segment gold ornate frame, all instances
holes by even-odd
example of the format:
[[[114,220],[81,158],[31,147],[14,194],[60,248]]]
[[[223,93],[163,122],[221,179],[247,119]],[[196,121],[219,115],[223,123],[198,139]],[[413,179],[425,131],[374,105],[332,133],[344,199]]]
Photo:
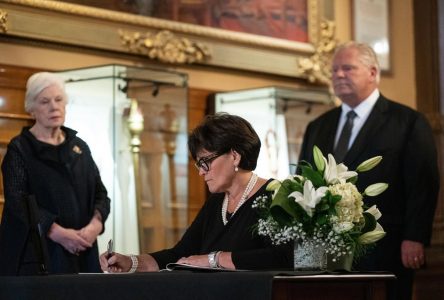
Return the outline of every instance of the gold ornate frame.
[[[189,24],[117,12],[109,10],[46,0],[0,0],[0,11],[3,18],[0,24],[0,43],[3,36],[16,39],[34,40],[115,52],[137,54],[163,63],[174,64],[195,64],[244,70],[301,78],[309,78],[311,70],[307,71],[307,60],[312,60],[320,44],[326,45],[325,39],[322,35],[321,22],[323,18],[323,0],[308,0],[309,43],[303,43]],[[304,67],[301,67],[301,60],[305,60]]]

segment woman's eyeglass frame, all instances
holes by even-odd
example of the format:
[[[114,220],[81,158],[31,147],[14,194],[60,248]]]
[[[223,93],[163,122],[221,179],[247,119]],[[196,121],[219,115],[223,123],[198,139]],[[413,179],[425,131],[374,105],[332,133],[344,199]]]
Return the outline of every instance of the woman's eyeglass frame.
[[[222,153],[215,153],[201,158],[197,161],[194,164],[197,169],[198,170],[202,170],[206,172],[207,172],[210,170],[210,166],[212,162],[213,161],[217,158],[224,154]]]

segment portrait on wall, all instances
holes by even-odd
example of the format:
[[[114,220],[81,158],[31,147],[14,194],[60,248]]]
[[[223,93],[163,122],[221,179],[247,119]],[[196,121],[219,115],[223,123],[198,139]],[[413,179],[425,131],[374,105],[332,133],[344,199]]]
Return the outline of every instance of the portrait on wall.
[[[7,12],[18,26],[8,26],[7,35],[39,40],[122,53],[134,54],[162,64],[198,64],[240,70],[244,70],[297,78],[307,79],[307,66],[311,64],[317,47],[321,44],[331,44],[334,40],[334,23],[330,18],[332,14],[332,7],[325,4],[326,0],[106,0],[68,0],[46,1],[24,0],[8,0],[11,6]],[[45,16],[37,18],[29,17],[36,14]],[[68,15],[70,22],[65,22]]]
[[[84,5],[130,13],[173,21],[222,29],[300,42],[308,42],[307,0],[112,0],[108,1],[86,0],[64,0],[67,2]]]

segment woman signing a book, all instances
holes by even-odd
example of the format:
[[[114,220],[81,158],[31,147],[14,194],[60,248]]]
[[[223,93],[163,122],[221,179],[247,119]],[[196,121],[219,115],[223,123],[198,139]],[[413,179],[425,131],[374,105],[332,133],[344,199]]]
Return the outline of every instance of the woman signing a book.
[[[252,205],[255,198],[267,195],[266,186],[271,180],[258,177],[253,171],[256,167],[261,144],[259,137],[249,122],[238,116],[222,113],[206,116],[202,123],[189,134],[188,147],[199,173],[204,179],[211,194],[190,226],[181,239],[174,247],[149,254],[129,255],[103,253],[100,257],[102,271],[115,272],[145,272],[162,270],[170,263],[180,263],[203,267],[230,269],[256,270],[273,269],[292,269],[292,245],[273,246],[269,240],[256,234],[254,229],[259,217],[256,210]]]

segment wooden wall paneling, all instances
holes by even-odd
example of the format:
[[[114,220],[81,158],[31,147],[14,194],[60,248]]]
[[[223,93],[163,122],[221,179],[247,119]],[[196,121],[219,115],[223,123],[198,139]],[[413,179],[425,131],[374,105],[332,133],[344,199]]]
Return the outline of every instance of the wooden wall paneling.
[[[443,129],[444,119],[442,103],[444,103],[443,85],[440,78],[444,71],[444,35],[444,4],[438,0],[427,1],[413,0],[415,44],[415,57],[417,100],[417,109],[426,115],[433,129],[438,152],[439,166],[441,177],[441,187],[443,186],[444,180],[444,133]],[[441,188],[434,221],[431,246],[426,249],[427,266],[416,273],[414,291],[414,300],[442,298],[444,291],[444,214],[444,194]]]
[[[41,70],[32,68],[12,66],[8,65],[0,64],[0,163],[1,163],[6,152],[6,148],[9,141],[21,131],[22,127],[32,124],[32,118],[24,111],[24,102],[26,83],[30,75]],[[0,219],[2,214],[4,202],[3,179],[0,171]]]
[[[6,87],[0,85],[1,90],[0,113],[8,113],[20,115],[20,114],[25,115],[24,104],[24,89]]]
[[[4,203],[4,198],[3,179],[2,174],[0,171],[0,221],[2,215]],[[3,143],[0,142],[0,162],[4,161],[3,160],[3,158],[6,152],[6,148],[7,144]]]
[[[189,159],[188,174],[189,174],[188,181],[189,200],[188,205],[188,223],[192,222],[205,201],[207,196],[207,188],[203,179],[199,174],[197,169],[195,168],[193,160],[190,155]],[[207,90],[189,88],[188,107],[188,130],[190,131],[194,128],[201,122],[207,111],[207,97],[215,92]]]

